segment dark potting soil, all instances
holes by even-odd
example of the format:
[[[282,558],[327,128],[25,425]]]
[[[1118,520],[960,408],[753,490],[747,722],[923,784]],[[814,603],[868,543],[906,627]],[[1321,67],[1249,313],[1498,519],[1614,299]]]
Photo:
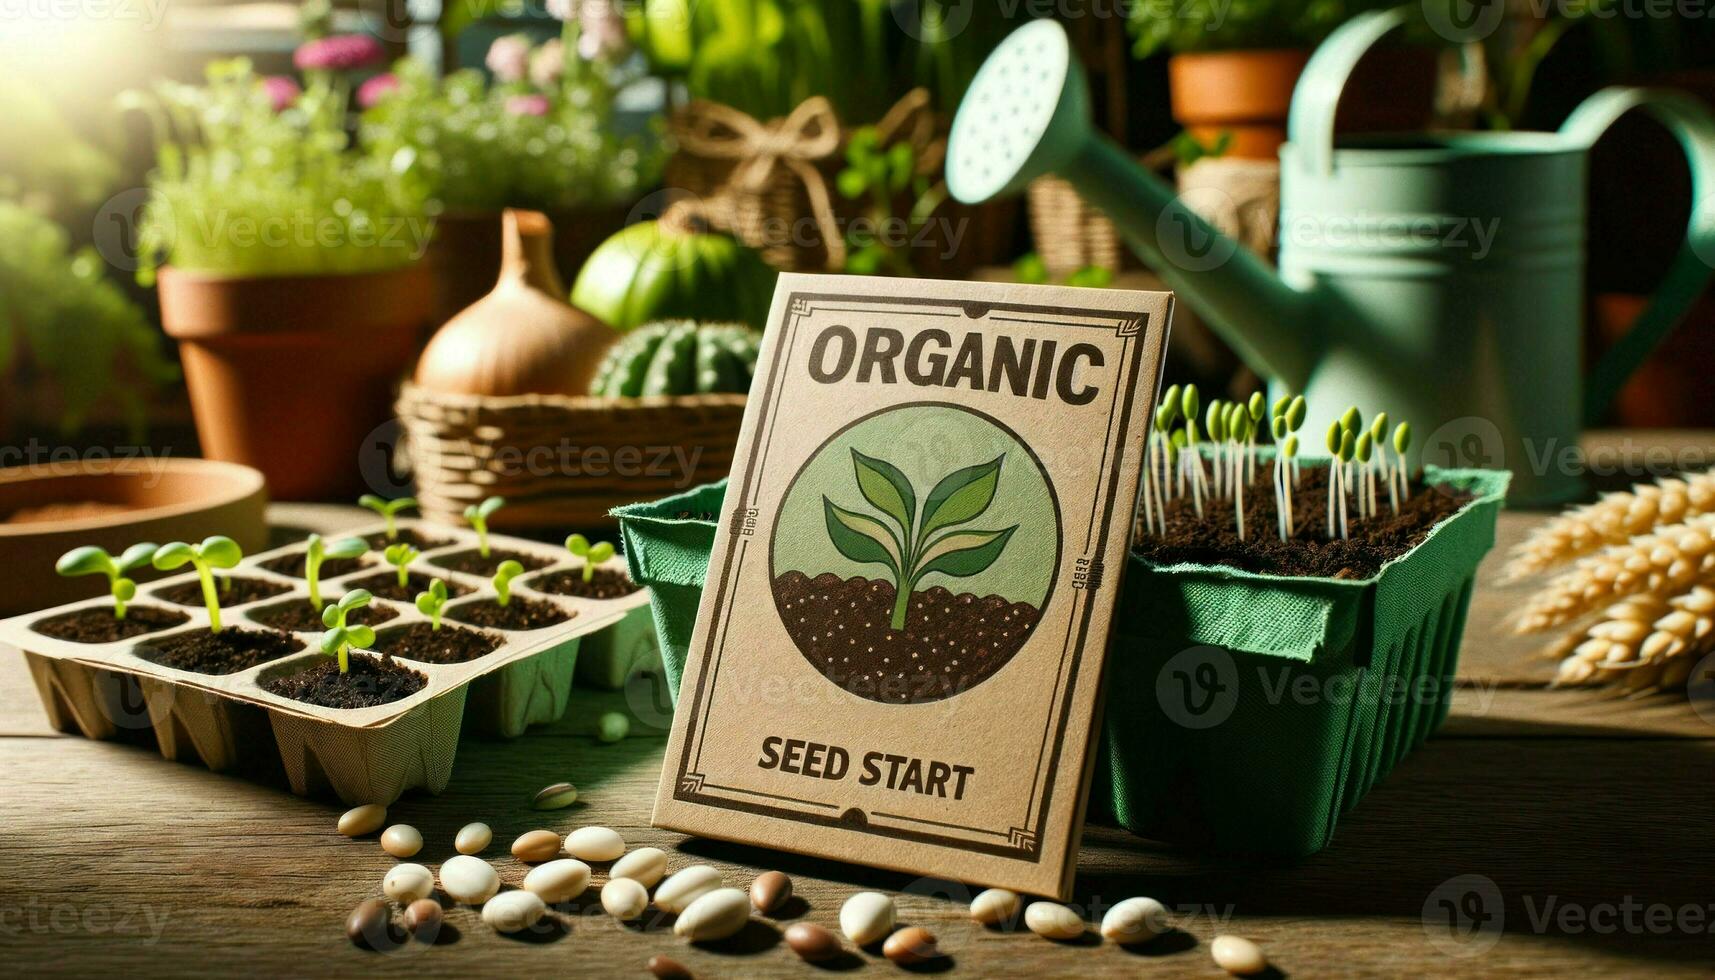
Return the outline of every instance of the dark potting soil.
[[[180,625],[190,619],[185,613],[152,606],[128,606],[124,620],[116,619],[110,604],[70,612],[39,621],[31,625],[31,629],[46,636],[77,643],[102,643],[113,642]]]
[[[322,707],[343,708],[361,708],[385,704],[402,699],[422,689],[427,683],[425,675],[390,660],[350,652],[348,656],[349,672],[342,674],[336,659],[330,657],[315,662],[302,670],[261,679],[260,686],[274,694]]]
[[[389,539],[384,531],[373,534],[366,539],[372,549],[378,551],[384,550],[387,546],[398,543],[409,544],[421,551],[425,551],[446,546],[451,543],[451,539],[440,538],[426,535],[412,528],[398,528],[395,538]]]
[[[455,571],[484,576],[492,576],[504,560],[516,560],[528,572],[553,564],[551,560],[535,555],[492,547],[489,555],[484,558],[476,548],[433,558],[432,563],[440,567]]]
[[[621,597],[638,591],[640,587],[630,579],[628,575],[615,569],[596,568],[590,580],[585,582],[582,568],[547,573],[530,581],[532,587],[546,593],[596,599],[609,599]]]
[[[404,602],[414,602],[416,595],[429,589],[434,577],[411,571],[407,578],[407,586],[400,588],[396,572],[388,571],[346,583],[345,589],[364,589],[381,598]],[[458,597],[469,593],[471,588],[443,578],[449,597]]]
[[[1158,566],[1189,563],[1229,566],[1258,573],[1347,579],[1372,577],[1389,561],[1411,551],[1441,522],[1471,501],[1473,495],[1449,486],[1413,482],[1409,496],[1394,515],[1384,482],[1377,478],[1377,516],[1360,520],[1353,498],[1347,498],[1348,539],[1327,537],[1328,468],[1302,468],[1300,484],[1293,490],[1294,535],[1283,543],[1278,536],[1275,504],[1270,468],[1258,464],[1257,479],[1244,489],[1246,537],[1239,540],[1232,501],[1204,502],[1204,516],[1199,519],[1189,493],[1167,503],[1167,535],[1145,534],[1134,545],[1134,554]]]
[[[474,626],[507,630],[534,630],[558,624],[571,619],[573,615],[548,602],[527,598],[514,594],[506,607],[493,600],[484,600],[447,609],[446,617]]]
[[[217,598],[223,608],[235,606],[272,597],[291,591],[291,586],[261,579],[238,576],[216,576]],[[200,581],[194,578],[186,582],[154,591],[153,595],[159,599],[181,605],[199,607],[205,605]]]
[[[910,598],[905,631],[894,631],[889,626],[897,590],[891,582],[854,577],[845,580],[828,572],[812,578],[793,570],[774,579],[773,589],[778,611],[795,644],[817,670],[841,688],[868,700],[900,704],[923,703],[944,699],[975,686],[1001,669],[1023,645],[1041,615],[1037,608],[993,595],[955,594],[940,585],[917,591]]]
[[[260,563],[260,567],[279,574],[297,578],[306,578],[306,555],[301,552],[276,557]],[[325,580],[359,571],[372,564],[360,558],[329,558],[323,560],[319,573],[320,580]]]
[[[228,628],[218,633],[198,630],[140,644],[136,653],[151,662],[182,670],[211,675],[232,674],[304,649],[305,644],[284,632]]]
[[[321,617],[321,612],[313,608],[306,599],[293,601],[264,607],[247,612],[248,617],[264,625],[280,630],[296,632],[323,632],[326,628]],[[399,616],[397,610],[382,604],[372,604],[358,609],[347,617],[352,624],[371,626],[389,621]],[[334,600],[324,595],[324,602]]]
[[[372,648],[377,652],[407,660],[438,664],[462,663],[477,659],[494,651],[504,642],[497,636],[444,623],[436,630],[428,623],[419,622],[379,632]]]

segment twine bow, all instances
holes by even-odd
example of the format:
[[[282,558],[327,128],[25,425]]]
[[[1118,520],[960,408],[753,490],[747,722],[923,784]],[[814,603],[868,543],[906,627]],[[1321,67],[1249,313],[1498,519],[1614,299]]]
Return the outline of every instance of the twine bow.
[[[759,194],[779,167],[788,170],[803,184],[832,269],[844,266],[845,246],[838,228],[827,183],[816,164],[839,151],[841,137],[839,123],[831,102],[819,95],[806,100],[784,118],[764,123],[733,107],[705,100],[695,100],[687,105],[673,131],[680,148],[703,158],[739,161],[728,181],[729,188],[747,194]]]

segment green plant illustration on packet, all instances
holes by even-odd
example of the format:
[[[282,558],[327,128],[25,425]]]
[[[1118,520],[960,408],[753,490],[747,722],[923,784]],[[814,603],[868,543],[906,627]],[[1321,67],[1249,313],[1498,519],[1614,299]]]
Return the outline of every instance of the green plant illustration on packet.
[[[773,536],[773,591],[782,622],[798,649],[819,672],[849,693],[883,703],[924,703],[949,698],[993,676],[1021,649],[1041,617],[1058,561],[1058,505],[1037,460],[1009,431],[988,417],[954,405],[908,405],[870,416],[829,439],[800,471],[783,501]]]

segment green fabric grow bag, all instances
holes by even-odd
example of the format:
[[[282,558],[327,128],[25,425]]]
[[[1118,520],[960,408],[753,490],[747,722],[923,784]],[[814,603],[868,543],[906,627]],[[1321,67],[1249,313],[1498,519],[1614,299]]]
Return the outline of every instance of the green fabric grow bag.
[[[1305,856],[1328,845],[1339,814],[1354,804],[1445,719],[1476,567],[1494,542],[1496,518],[1507,490],[1507,472],[1429,468],[1429,480],[1468,489],[1476,499],[1434,529],[1420,546],[1363,581],[1263,575],[1203,564],[1155,567],[1133,557],[1128,568],[1108,673],[1108,698],[1090,805],[1091,820],[1117,824],[1143,836],[1233,851]],[[717,522],[697,516],[720,513],[725,481],[657,501],[617,509],[631,576],[650,589],[665,673],[676,700]]]

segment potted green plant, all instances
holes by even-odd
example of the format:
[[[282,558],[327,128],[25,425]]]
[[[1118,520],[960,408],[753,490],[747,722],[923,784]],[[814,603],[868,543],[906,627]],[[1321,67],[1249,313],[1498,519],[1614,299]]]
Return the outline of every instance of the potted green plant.
[[[203,87],[161,82],[150,95],[131,94],[124,103],[147,114],[156,126],[157,158],[139,228],[140,281],[158,281],[163,325],[179,346],[204,454],[262,469],[276,498],[324,497],[353,490],[358,475],[350,464],[366,436],[390,416],[391,384],[406,369],[429,315],[428,271],[419,261],[431,228],[424,189],[408,152],[385,160],[353,151],[346,133],[345,70],[361,67],[380,49],[318,40],[306,67],[307,87],[265,83],[243,59],[213,63]]]

